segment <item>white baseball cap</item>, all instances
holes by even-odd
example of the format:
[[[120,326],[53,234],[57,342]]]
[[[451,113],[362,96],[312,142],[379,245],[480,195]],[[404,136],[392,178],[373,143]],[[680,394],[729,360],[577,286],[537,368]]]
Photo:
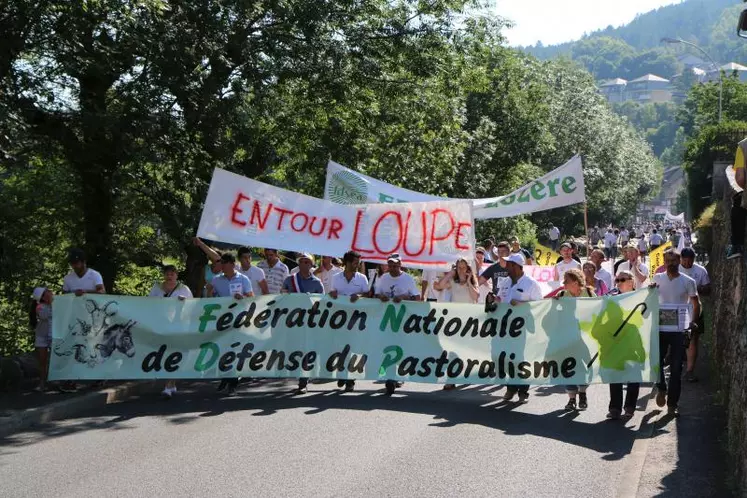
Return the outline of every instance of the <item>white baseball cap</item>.
[[[513,253],[507,257],[503,257],[502,259],[507,262],[511,262],[516,264],[520,266],[522,266],[525,264],[525,260],[524,256],[518,253]]]
[[[44,293],[47,289],[46,287],[37,287],[33,290],[32,297],[35,301],[40,302]]]

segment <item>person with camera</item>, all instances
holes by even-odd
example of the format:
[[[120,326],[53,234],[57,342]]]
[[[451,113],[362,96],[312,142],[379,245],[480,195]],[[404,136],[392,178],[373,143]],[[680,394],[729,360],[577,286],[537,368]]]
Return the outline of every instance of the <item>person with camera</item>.
[[[442,277],[434,286],[436,290],[442,291],[447,289],[451,291],[449,302],[456,303],[465,303],[476,304],[479,298],[478,281],[470,265],[466,259],[460,258],[452,268],[452,270]],[[444,384],[444,390],[450,390],[455,388],[455,384],[451,383]]]
[[[659,334],[660,354],[660,365],[664,365],[664,358],[669,347],[670,358],[670,377],[668,386],[665,378],[664,369],[660,367],[660,378],[657,386],[656,403],[658,407],[668,406],[667,414],[671,416],[679,416],[678,404],[681,391],[682,363],[689,340],[689,333],[698,328],[697,322],[691,319],[700,315],[700,304],[695,280],[679,272],[681,256],[672,249],[668,249],[664,254],[666,269],[665,273],[656,274],[650,287],[659,289],[659,305],[689,305],[691,321],[689,330],[667,331],[660,330]]]

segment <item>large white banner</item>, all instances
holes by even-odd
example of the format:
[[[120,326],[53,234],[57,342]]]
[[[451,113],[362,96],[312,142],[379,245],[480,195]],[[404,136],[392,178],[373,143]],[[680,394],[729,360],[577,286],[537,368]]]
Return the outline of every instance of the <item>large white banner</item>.
[[[389,254],[399,253],[405,266],[412,268],[448,268],[459,258],[473,259],[474,237],[472,206],[469,201],[442,200],[438,202],[344,206],[272,186],[216,168],[209,189],[197,234],[201,238],[235,244],[264,247],[334,256],[341,256],[350,249],[360,252],[365,260],[385,262]]]
[[[657,380],[659,368],[659,318],[658,291],[647,289],[612,297],[589,299],[549,299],[513,307],[500,303],[495,310],[487,313],[482,305],[410,302],[395,303],[363,298],[353,303],[346,299],[306,294],[270,295],[236,301],[228,298],[186,300],[90,294],[79,298],[70,294],[54,298],[50,379],[133,379],[228,378],[242,376],[382,380],[386,379],[432,383],[509,384],[553,385],[622,382],[649,382]]]
[[[585,190],[581,157],[575,156],[565,164],[509,194],[499,197],[469,200],[474,204],[474,219],[488,219],[509,217],[585,202]],[[414,202],[445,200],[445,198],[417,192],[392,185],[354,171],[332,161],[328,161],[325,191],[325,199],[340,204],[348,204]]]
[[[669,221],[674,222],[684,223],[685,219],[685,213],[679,213],[681,214],[674,216],[671,212],[667,211],[665,215],[665,220]]]

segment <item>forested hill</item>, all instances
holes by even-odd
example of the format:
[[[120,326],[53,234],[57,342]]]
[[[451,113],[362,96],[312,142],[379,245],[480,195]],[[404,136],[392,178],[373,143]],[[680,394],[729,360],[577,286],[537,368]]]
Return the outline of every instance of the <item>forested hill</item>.
[[[669,78],[682,69],[676,57],[686,52],[686,47],[661,45],[661,37],[680,37],[702,47],[721,64],[733,61],[742,63],[747,61],[747,45],[735,36],[736,24],[740,11],[745,5],[736,0],[686,0],[681,3],[663,7],[638,16],[628,24],[617,28],[610,27],[589,34],[577,41],[551,46],[538,45],[521,49],[541,59],[548,59],[563,55],[581,62],[599,79],[619,77],[636,77],[651,72]]]

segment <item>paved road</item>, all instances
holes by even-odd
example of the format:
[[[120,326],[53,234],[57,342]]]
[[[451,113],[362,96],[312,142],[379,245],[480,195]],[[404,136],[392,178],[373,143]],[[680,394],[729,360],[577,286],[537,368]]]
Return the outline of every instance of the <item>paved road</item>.
[[[171,401],[160,400],[156,395],[108,406],[75,418],[0,440],[0,495],[13,497],[188,496],[478,496],[613,496],[629,479],[638,479],[643,455],[629,456],[644,417],[642,410],[629,423],[606,421],[607,386],[592,386],[589,392],[590,410],[569,415],[562,410],[567,398],[560,387],[534,388],[528,405],[506,404],[501,399],[503,387],[478,386],[444,393],[431,385],[408,383],[391,398],[382,395],[384,385],[361,381],[356,393],[341,394],[333,383],[312,384],[308,395],[292,396],[291,381],[274,381],[252,386],[242,385],[234,398],[218,398],[211,385],[195,384]],[[648,401],[649,390],[644,388],[640,408]]]

